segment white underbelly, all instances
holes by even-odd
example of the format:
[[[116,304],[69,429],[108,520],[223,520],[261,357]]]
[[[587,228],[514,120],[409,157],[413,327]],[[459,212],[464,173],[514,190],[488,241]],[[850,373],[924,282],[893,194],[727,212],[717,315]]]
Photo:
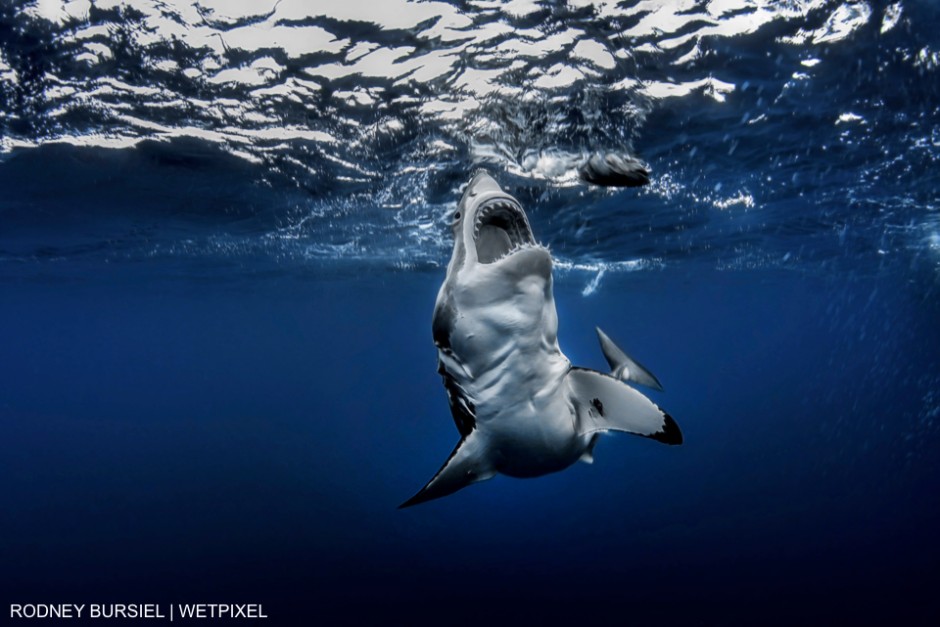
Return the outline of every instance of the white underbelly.
[[[478,392],[476,410],[476,428],[488,441],[494,464],[499,472],[513,476],[535,476],[563,469],[576,461],[585,450],[586,442],[576,434],[576,418],[574,409],[565,391],[564,378],[571,365],[560,352],[541,361],[542,370],[534,372],[519,364],[502,370],[506,374]]]

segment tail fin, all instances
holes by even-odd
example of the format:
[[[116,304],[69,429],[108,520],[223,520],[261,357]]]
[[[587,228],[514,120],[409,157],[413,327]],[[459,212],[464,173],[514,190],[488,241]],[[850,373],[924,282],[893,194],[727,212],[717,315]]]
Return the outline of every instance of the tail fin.
[[[495,475],[486,462],[485,458],[486,446],[476,431],[473,431],[458,443],[448,459],[430,481],[414,496],[400,505],[399,509],[419,504],[451,494],[473,483],[488,479]]]
[[[648,370],[638,362],[630,357],[611,340],[600,328],[596,326],[596,330],[600,342],[602,351],[612,370],[612,376],[623,381],[631,381],[658,391],[663,391],[662,386],[657,378]]]

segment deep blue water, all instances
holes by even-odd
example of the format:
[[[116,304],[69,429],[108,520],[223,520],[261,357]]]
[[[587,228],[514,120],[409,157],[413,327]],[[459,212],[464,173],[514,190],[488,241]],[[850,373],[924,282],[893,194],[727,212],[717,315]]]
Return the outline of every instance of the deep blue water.
[[[535,620],[551,624],[591,618],[645,624],[929,623],[937,612],[937,407],[938,355],[937,302],[896,277],[823,279],[761,272],[671,271],[621,279],[590,299],[566,281],[558,289],[562,347],[576,364],[602,367],[591,324],[615,329],[662,379],[667,391],[655,397],[682,424],[686,444],[670,448],[630,436],[608,436],[598,446],[596,462],[532,481],[498,478],[425,506],[396,510],[436,469],[457,439],[437,376],[427,326],[438,276],[427,274],[329,280],[264,279],[234,283],[127,276],[107,281],[31,281],[3,291],[3,517],[2,571],[5,600],[261,601],[278,624],[307,615],[315,622],[355,624]]]
[[[937,166],[940,155],[940,14],[930,2],[662,3],[395,3],[367,14],[354,2],[317,8],[305,3],[99,2],[0,4],[0,616],[7,620],[10,603],[263,603],[269,625],[485,624],[774,625],[934,625],[940,617],[940,453],[940,223]],[[604,369],[593,326],[600,325],[661,379],[666,392],[649,394],[682,426],[682,447],[611,434],[599,442],[595,463],[533,480],[497,478],[416,508],[395,509],[430,478],[458,440],[436,365],[429,320],[451,246],[447,223],[464,181],[482,165],[524,203],[537,238],[554,251],[561,348],[574,364]],[[576,161],[595,149],[637,154],[651,165],[652,183],[642,190],[605,190],[577,182]]]

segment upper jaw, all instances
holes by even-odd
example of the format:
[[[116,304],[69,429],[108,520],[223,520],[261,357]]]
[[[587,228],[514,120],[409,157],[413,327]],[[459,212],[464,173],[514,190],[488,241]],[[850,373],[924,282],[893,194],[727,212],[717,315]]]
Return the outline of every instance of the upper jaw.
[[[524,211],[516,199],[502,191],[492,178],[486,175],[477,174],[472,180],[464,199],[468,199],[464,235],[467,248],[475,250],[478,263],[486,264],[495,263],[523,249],[538,246]]]

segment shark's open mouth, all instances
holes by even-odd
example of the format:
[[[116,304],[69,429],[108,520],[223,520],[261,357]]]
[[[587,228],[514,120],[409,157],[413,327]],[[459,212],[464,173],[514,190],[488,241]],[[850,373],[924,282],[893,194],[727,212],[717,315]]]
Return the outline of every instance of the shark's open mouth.
[[[535,245],[535,240],[523,211],[516,203],[507,198],[496,198],[485,203],[476,213],[474,228],[474,241],[476,246],[478,262],[485,264],[492,263],[523,248]]]

